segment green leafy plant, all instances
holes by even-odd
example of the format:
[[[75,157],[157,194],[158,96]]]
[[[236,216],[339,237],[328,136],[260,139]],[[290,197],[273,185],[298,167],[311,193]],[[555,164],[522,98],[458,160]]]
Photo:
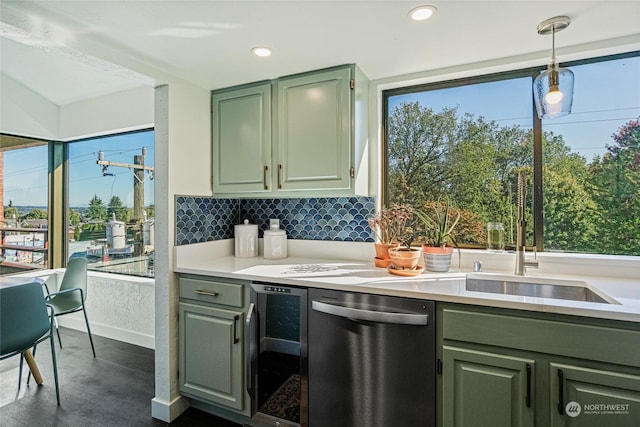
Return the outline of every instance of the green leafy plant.
[[[428,201],[424,203],[422,208],[415,211],[415,215],[422,223],[424,227],[424,244],[428,246],[441,247],[445,247],[450,243],[457,247],[457,244],[453,232],[460,219],[460,212],[452,212],[450,206],[449,199],[444,202],[436,202]]]

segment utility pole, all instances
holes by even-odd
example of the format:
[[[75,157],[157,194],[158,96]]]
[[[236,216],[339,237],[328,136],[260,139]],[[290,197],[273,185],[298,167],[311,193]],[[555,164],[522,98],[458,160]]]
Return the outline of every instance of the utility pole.
[[[142,226],[144,219],[144,192],[145,170],[152,174],[155,167],[149,166],[145,166],[144,161],[147,149],[143,146],[141,155],[135,155],[133,164],[108,161],[104,161],[104,153],[99,150],[97,164],[103,166],[103,176],[112,175],[107,172],[108,166],[124,167],[132,170],[133,176],[134,197],[133,212],[131,222],[135,226],[134,249],[134,255],[138,256],[142,255],[143,249],[143,238]]]
[[[146,152],[146,148],[142,147],[142,155],[134,155],[134,164],[139,167],[133,171],[134,176],[133,180],[134,190],[133,219],[137,222],[143,222],[144,200],[144,170],[140,167],[144,167],[144,163]]]

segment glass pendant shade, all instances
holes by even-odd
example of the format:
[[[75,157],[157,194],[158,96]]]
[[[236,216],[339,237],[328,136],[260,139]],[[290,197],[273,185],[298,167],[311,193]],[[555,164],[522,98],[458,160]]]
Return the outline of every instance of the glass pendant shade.
[[[568,27],[571,21],[568,16],[558,16],[546,20],[540,23],[537,28],[538,34],[552,34],[552,55],[551,60],[546,70],[540,73],[534,81],[533,86],[534,97],[537,113],[540,119],[547,119],[561,117],[570,114],[573,100],[574,76],[573,72],[567,69],[559,67],[555,54],[555,33]]]
[[[544,119],[555,118],[567,115],[571,112],[573,97],[574,75],[571,70],[559,67],[556,62],[552,62],[535,80],[533,86],[536,107],[539,118]]]

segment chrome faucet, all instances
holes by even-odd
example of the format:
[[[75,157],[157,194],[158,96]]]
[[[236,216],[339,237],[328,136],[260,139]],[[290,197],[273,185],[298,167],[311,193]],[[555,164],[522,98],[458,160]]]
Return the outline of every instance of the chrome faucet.
[[[526,273],[526,267],[538,268],[538,263],[537,259],[530,260],[526,260],[526,222],[525,218],[526,182],[526,178],[525,171],[520,171],[518,175],[518,218],[517,227],[516,246],[515,275],[522,276]],[[536,253],[534,249],[534,254]]]

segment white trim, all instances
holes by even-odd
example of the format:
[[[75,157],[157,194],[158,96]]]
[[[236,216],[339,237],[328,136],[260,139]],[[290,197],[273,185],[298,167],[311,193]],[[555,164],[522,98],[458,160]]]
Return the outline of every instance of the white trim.
[[[177,396],[170,402],[165,401],[154,397],[151,401],[151,413],[152,417],[166,422],[172,422],[190,406],[189,400],[186,398],[181,396]]]
[[[89,313],[90,326],[92,331],[92,335],[96,336],[100,336],[119,341],[155,350],[155,336],[141,333],[136,331],[128,330],[102,323],[98,323],[91,321],[91,313]],[[57,317],[58,324],[59,326],[81,331],[86,332],[86,327],[84,318],[82,313],[78,312],[71,315]]]

